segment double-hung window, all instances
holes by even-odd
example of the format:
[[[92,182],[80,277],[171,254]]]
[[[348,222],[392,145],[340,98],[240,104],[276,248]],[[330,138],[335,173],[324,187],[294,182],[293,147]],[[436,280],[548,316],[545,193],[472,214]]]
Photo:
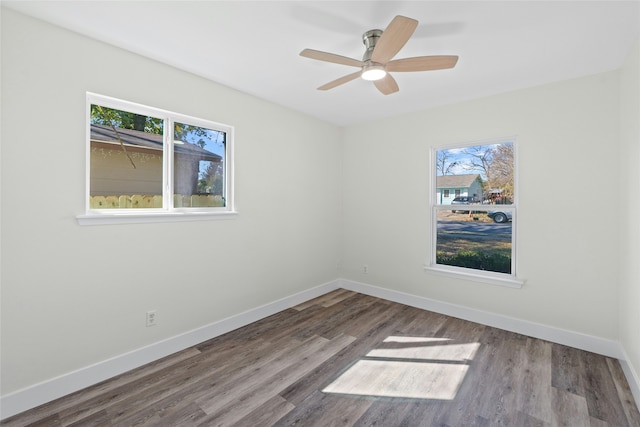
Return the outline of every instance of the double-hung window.
[[[516,138],[503,139],[433,148],[432,153],[431,203],[432,225],[430,259],[426,266],[427,270],[452,276],[461,277],[483,282],[519,287],[524,283],[516,276],[516,237],[517,209],[516,166]]]
[[[227,125],[99,95],[87,93],[87,174],[86,213],[77,217],[80,224],[130,222],[146,222],[218,218],[233,215],[232,158],[233,128]]]

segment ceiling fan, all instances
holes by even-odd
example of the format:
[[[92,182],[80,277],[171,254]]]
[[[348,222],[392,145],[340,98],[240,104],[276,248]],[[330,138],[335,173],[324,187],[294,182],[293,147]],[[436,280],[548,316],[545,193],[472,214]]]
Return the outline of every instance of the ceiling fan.
[[[393,72],[410,72],[436,70],[452,68],[457,64],[458,56],[453,55],[423,56],[399,59],[391,59],[397,54],[410,38],[418,25],[418,21],[413,19],[398,15],[390,23],[384,31],[377,29],[369,30],[363,34],[363,42],[366,48],[362,61],[331,53],[310,49],[305,49],[300,52],[301,56],[317,60],[350,66],[359,67],[359,71],[344,76],[318,87],[318,90],[327,90],[331,89],[360,77],[366,80],[373,81],[378,90],[386,96],[399,91],[398,82],[388,73]]]

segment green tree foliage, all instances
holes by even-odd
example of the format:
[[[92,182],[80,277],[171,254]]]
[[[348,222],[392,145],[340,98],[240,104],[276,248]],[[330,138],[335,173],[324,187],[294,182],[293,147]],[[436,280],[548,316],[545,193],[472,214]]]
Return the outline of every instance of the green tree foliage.
[[[206,148],[207,142],[210,138],[209,134],[207,129],[200,127],[176,122],[174,125],[174,139],[180,141],[191,143],[199,146],[202,148]]]
[[[223,167],[222,163],[209,162],[207,168],[200,172],[198,184],[198,193],[204,193],[218,195],[223,195]]]
[[[162,119],[148,116],[141,115],[125,111],[104,107],[97,105],[91,105],[91,123],[110,126],[117,128],[135,130],[155,134],[162,134],[164,123]]]
[[[164,123],[163,119],[110,108],[97,105],[91,105],[91,123],[96,124],[110,126],[119,129],[127,129],[156,134],[163,134]],[[211,137],[208,133],[208,129],[192,125],[175,122],[174,127],[174,139],[180,141],[196,144],[202,148],[206,148],[207,142]]]

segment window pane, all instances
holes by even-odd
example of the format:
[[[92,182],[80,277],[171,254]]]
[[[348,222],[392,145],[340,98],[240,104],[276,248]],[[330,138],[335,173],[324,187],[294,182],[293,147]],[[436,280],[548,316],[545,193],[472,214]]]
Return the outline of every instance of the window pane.
[[[438,150],[436,158],[436,204],[470,203],[512,204],[514,199],[514,157],[513,142],[504,142],[506,143],[479,145],[452,149]],[[455,194],[455,198],[448,197],[451,193]]]
[[[135,208],[162,208],[163,156],[163,120],[158,118],[91,104],[90,131],[90,209]]]
[[[511,274],[512,254],[512,222],[513,210],[488,210],[475,208],[471,210],[458,210],[454,212],[447,209],[436,209],[437,219],[436,262],[438,264],[462,267],[480,270]]]
[[[225,132],[205,128],[182,123],[175,123],[174,128],[174,207],[225,207],[225,179],[224,167],[226,136]]]

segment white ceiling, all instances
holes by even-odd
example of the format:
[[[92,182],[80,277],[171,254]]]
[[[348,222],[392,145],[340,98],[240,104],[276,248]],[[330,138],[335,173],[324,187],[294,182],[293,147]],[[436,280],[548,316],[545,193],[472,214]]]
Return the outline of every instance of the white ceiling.
[[[640,34],[640,1],[449,1],[193,1],[3,1],[2,5],[187,71],[236,89],[338,125],[349,125],[512,90],[619,68]],[[395,58],[429,55],[460,55],[455,69],[413,73],[394,73],[401,92],[386,96],[379,93],[371,83],[359,79],[325,92],[315,90],[320,85],[356,70],[351,67],[311,60],[298,55],[303,48],[311,48],[360,59],[365,50],[361,40],[362,33],[373,28],[383,29],[396,14],[419,20],[417,31]]]

